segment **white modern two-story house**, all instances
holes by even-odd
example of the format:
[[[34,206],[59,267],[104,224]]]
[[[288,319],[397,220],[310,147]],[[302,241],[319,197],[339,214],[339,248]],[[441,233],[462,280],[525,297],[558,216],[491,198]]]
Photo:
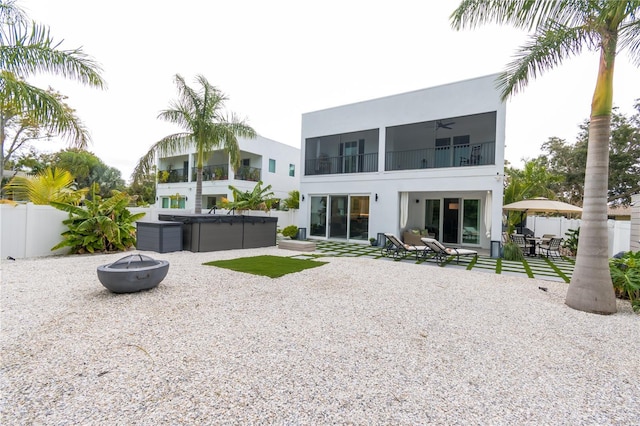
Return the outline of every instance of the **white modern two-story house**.
[[[497,250],[501,235],[506,107],[496,88],[496,74],[464,81],[303,114],[302,119],[302,170],[300,186],[301,198],[299,226],[307,228],[308,238],[339,240],[355,242],[379,237],[378,233],[391,232],[401,236],[406,231],[415,229],[434,234],[444,245],[476,247]]]
[[[223,197],[232,200],[232,191],[227,187],[231,185],[243,191],[253,190],[258,181],[263,181],[263,188],[270,184],[275,198],[287,198],[290,191],[299,189],[300,149],[260,136],[253,139],[239,138],[241,165],[235,174],[230,164],[229,156],[221,149],[208,153],[203,170],[202,193],[202,209],[210,209],[220,202]],[[157,194],[157,206],[161,208],[172,208],[193,209],[195,205],[196,175],[196,152],[193,150],[169,157],[159,158],[157,164],[158,175]]]

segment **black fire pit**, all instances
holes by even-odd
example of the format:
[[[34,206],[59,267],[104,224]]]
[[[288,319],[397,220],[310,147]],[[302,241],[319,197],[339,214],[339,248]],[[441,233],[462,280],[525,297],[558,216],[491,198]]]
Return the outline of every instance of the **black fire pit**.
[[[98,277],[103,286],[115,293],[131,293],[150,289],[155,287],[164,279],[167,274],[169,266],[169,262],[164,260],[156,260],[148,256],[137,254],[133,254],[122,258],[110,264],[100,266],[96,269]]]

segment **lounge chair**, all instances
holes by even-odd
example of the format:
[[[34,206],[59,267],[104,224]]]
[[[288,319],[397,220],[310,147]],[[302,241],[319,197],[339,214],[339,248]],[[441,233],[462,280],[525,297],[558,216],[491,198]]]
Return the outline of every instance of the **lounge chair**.
[[[382,256],[393,257],[396,261],[405,258],[411,253],[415,254],[416,260],[425,256],[429,248],[425,246],[418,246],[401,242],[394,234],[388,233],[384,233],[385,237],[387,238],[387,242],[381,251]]]
[[[563,239],[558,237],[554,237],[547,243],[543,243],[539,245],[540,253],[546,255],[544,256],[555,258],[556,256],[561,259],[561,255],[559,251]]]
[[[421,238],[421,240],[430,250],[434,255],[436,261],[441,267],[450,256],[456,256],[456,262],[459,263],[460,256],[473,256],[477,257],[478,252],[474,250],[458,248],[448,248],[443,245],[437,240],[430,238]]]

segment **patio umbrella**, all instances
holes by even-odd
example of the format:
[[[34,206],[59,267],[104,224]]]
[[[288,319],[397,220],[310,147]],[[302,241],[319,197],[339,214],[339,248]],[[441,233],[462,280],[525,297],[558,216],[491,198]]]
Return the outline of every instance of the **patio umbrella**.
[[[541,197],[531,199],[523,200],[508,204],[503,206],[503,210],[528,212],[547,213],[581,213],[583,208],[559,201],[553,200]]]
[[[581,213],[583,208],[563,202],[549,199],[542,197],[537,197],[531,199],[523,200],[508,204],[503,206],[503,210],[512,211],[520,211],[526,213],[564,213],[568,214],[575,213]],[[534,223],[534,234],[535,232],[535,221]]]

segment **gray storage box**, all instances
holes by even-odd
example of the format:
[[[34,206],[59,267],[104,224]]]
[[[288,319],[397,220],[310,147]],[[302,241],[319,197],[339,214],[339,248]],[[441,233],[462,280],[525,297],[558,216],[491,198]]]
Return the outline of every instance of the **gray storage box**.
[[[245,216],[244,217],[243,248],[255,248],[275,246],[276,244],[277,226],[277,218],[273,217]]]
[[[136,221],[137,229],[137,234],[136,249],[144,251],[153,251],[163,253],[182,250],[182,223],[169,221]]]

